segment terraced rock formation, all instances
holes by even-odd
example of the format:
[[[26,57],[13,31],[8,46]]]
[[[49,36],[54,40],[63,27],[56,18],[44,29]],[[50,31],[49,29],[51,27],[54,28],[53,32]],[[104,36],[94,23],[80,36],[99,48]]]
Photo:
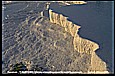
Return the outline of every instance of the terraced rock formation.
[[[89,71],[107,71],[105,62],[104,62],[95,54],[95,50],[99,48],[99,46],[95,43],[86,39],[81,38],[77,33],[80,26],[77,25],[67,20],[67,18],[62,15],[55,13],[50,10],[50,20],[46,17],[40,15],[40,13],[36,14],[29,15],[23,20],[17,20],[17,25],[18,26],[13,26],[13,23],[16,25],[16,23],[13,22],[15,20],[15,17],[12,18],[12,20],[8,19],[9,20],[6,20],[5,28],[4,29],[4,48],[2,53],[3,57],[3,69],[2,67],[3,73],[7,73],[7,71],[11,71],[15,69],[13,66],[18,65],[16,64],[21,63],[19,66],[23,65],[26,66],[26,70],[45,71],[70,71],[74,72],[75,70],[76,72],[83,71],[81,72],[86,73]],[[24,17],[20,14],[20,17]],[[21,22],[18,23],[18,21],[21,21]],[[11,35],[12,36],[7,36],[7,35]],[[9,29],[6,28],[9,27]],[[5,46],[5,45],[9,45],[7,46]]]
[[[65,31],[69,33],[73,38],[73,43],[72,43],[74,47],[74,51],[75,50],[80,53],[87,53],[89,56],[91,53],[91,70],[89,71],[106,71],[106,63],[101,60],[95,53],[96,50],[99,49],[99,45],[96,43],[86,39],[81,38],[78,34],[79,28],[82,28],[78,25],[74,24],[70,21],[68,21],[67,17],[65,17],[61,14],[59,14],[50,9],[49,12],[50,17],[48,18],[50,18],[50,22],[54,23],[65,28]],[[100,66],[102,67],[99,67]]]
[[[55,23],[58,25],[59,25],[65,28],[65,31],[69,33],[73,36],[74,40],[73,38],[73,42],[74,50],[75,48],[78,52],[83,53],[84,52],[90,54],[99,48],[98,44],[95,43],[85,39],[80,38],[78,34],[78,29],[79,31],[80,26],[77,25],[72,23],[71,21],[68,21],[68,18],[63,16],[64,15],[60,14],[53,12],[54,11],[50,9],[49,11],[50,17],[50,22]]]

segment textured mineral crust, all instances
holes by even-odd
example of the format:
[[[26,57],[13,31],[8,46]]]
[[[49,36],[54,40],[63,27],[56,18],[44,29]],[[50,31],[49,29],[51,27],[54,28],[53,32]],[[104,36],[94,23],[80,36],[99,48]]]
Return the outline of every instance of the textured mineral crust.
[[[81,27],[77,25],[72,23],[72,22],[67,20],[67,17],[65,17],[61,14],[56,13],[51,10],[49,10],[49,13],[50,17],[48,18],[40,15],[40,13],[28,16],[28,17],[20,23],[15,26],[14,27],[13,21],[15,18],[15,16],[10,19],[6,20],[5,24],[4,33],[4,48],[2,53],[3,57],[3,62],[2,66],[3,66],[2,70],[3,73],[7,73],[7,71],[17,70],[14,65],[18,65],[19,67],[24,65],[24,67],[26,66],[25,70],[45,71],[70,71],[74,72],[75,71],[77,72],[82,71],[83,73],[86,72],[86,73],[89,71],[107,71],[106,67],[106,63],[101,60],[95,53],[95,49],[96,51],[99,47],[100,46],[96,43],[86,39],[81,38],[77,33],[78,33],[78,29],[81,28]],[[7,20],[11,20],[10,22]],[[21,18],[21,13],[20,16]],[[19,64],[20,62],[20,66]]]
[[[96,54],[95,52],[99,47],[100,46],[96,43],[86,39],[81,38],[78,34],[78,29],[79,31],[80,26],[74,24],[70,21],[67,20],[67,17],[65,17],[61,14],[56,13],[52,10],[49,10],[50,16],[50,22],[55,23],[58,25],[59,25],[65,28],[65,31],[69,33],[73,38],[73,42],[72,43],[74,47],[74,50],[80,53],[80,54],[84,54],[83,53],[90,55],[88,56],[92,55],[91,56],[90,62],[87,63],[90,63],[91,68],[90,68],[86,71],[90,70],[88,71],[102,71],[100,72],[108,70],[106,68],[106,63],[101,60]],[[72,65],[74,65],[73,63]],[[100,66],[102,67],[99,67]]]
[[[85,39],[80,38],[78,34],[77,34],[80,27],[80,26],[77,25],[72,23],[72,22],[67,20],[67,17],[65,17],[61,14],[56,13],[51,10],[49,10],[50,18],[50,22],[55,23],[65,28],[65,31],[69,33],[69,35],[70,33],[72,37],[73,35],[74,40],[73,38],[73,43],[74,49],[75,49],[79,52],[81,53],[86,52],[84,53],[90,54],[99,48],[98,44],[95,43]]]

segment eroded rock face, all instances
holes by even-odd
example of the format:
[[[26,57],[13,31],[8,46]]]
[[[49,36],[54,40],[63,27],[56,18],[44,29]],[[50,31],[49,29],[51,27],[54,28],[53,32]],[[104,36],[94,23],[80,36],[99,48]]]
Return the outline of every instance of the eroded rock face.
[[[75,37],[73,41],[74,47],[78,52],[83,53],[84,52],[88,54],[93,54],[91,53],[95,51],[100,47],[98,45],[93,42],[89,41],[89,40],[78,37]]]
[[[98,44],[90,41],[82,38],[78,36],[80,35],[77,34],[80,27],[80,26],[77,25],[72,23],[72,22],[67,20],[67,17],[65,17],[61,14],[56,13],[51,10],[49,10],[50,17],[48,18],[50,18],[50,22],[55,23],[65,28],[65,31],[69,33],[73,36],[74,39],[73,40],[74,49],[81,53],[85,53],[84,52],[88,54],[90,54],[99,48]]]
[[[74,51],[80,52],[78,53],[82,54],[86,53],[84,54],[89,55],[87,59],[86,57],[86,60],[84,59],[80,59],[83,60],[85,60],[85,61],[81,62],[81,61],[78,63],[78,61],[77,63],[78,59],[75,60],[75,64],[74,62],[68,66],[72,66],[68,69],[71,69],[75,71],[102,71],[100,72],[105,71],[107,71],[105,62],[102,61],[95,53],[95,52],[99,47],[99,45],[97,43],[90,41],[86,39],[81,38],[78,34],[78,29],[82,27],[79,26],[74,24],[70,21],[67,20],[67,17],[65,17],[61,14],[59,14],[53,11],[54,10],[49,10],[49,15],[50,15],[49,19],[50,17],[50,22],[54,23],[61,26],[62,27],[64,27],[66,32],[68,32],[73,38],[72,45],[73,43]],[[87,66],[91,66],[92,67],[85,67]],[[84,65],[81,63],[85,63],[85,65]],[[84,70],[80,69],[82,68],[84,68]],[[82,64],[82,65],[81,67],[80,64]],[[86,63],[87,63],[89,64],[87,65]],[[79,69],[75,69],[77,68],[79,68]],[[89,61],[89,62],[85,62],[88,61]],[[77,66],[78,65],[80,66]],[[76,65],[76,68],[75,67]],[[102,67],[99,67],[100,66]]]
[[[101,60],[96,54],[94,51],[92,54],[91,63],[91,65],[89,69],[89,71],[100,71],[101,72],[106,71],[106,67],[102,67],[107,65],[106,64],[106,63]]]
[[[41,15],[39,14],[30,16],[26,18],[26,20],[21,23],[16,29],[12,30],[13,31],[12,41],[13,39],[14,44],[10,44],[11,38],[4,38],[6,39],[6,43],[3,45],[7,45],[7,41],[9,46],[10,47],[5,47],[3,52],[4,60],[3,58],[5,65],[4,63],[3,73],[5,73],[9,70],[12,70],[12,65],[14,65],[21,62],[22,63],[26,65],[27,70],[46,71],[80,71],[84,72],[93,71],[106,71],[106,65],[94,52],[98,47],[99,46],[95,43],[85,39],[81,38],[77,33],[80,26],[78,26],[67,20],[67,17],[65,17],[62,15],[57,14],[51,11],[50,14],[50,21],[45,17],[41,17]],[[9,35],[6,33],[11,31],[9,28],[5,34],[5,36]],[[11,25],[8,27],[14,27],[13,25],[7,24],[6,26]]]
[[[5,59],[3,59],[8,61],[6,67],[7,67],[6,71],[7,70],[12,68],[11,65],[14,65],[21,62],[26,65],[27,69],[30,70],[37,70],[39,71],[41,67],[42,72],[43,71],[78,71],[87,72],[92,64],[91,62],[92,58],[92,55],[87,53],[87,52],[80,53],[78,50],[79,49],[74,49],[74,47],[73,43],[74,37],[69,33],[64,30],[64,27],[55,25],[55,24],[50,23],[47,19],[48,18],[40,18],[39,16],[35,18],[34,17],[32,21],[30,16],[28,19],[28,23],[30,24],[27,24],[26,20],[21,24],[23,25],[17,28],[18,29],[16,33],[15,31],[16,42],[18,42],[14,44],[16,45],[10,47],[10,48],[5,51],[3,55],[5,56]],[[80,43],[76,43],[78,47],[78,44],[80,47]],[[105,67],[105,65],[104,64],[101,68]],[[85,44],[89,47],[91,47],[87,45],[88,44]],[[30,21],[31,19],[31,23],[29,23]],[[94,69],[97,70],[99,69]],[[84,47],[85,49],[85,46]],[[93,59],[94,61],[94,58]]]

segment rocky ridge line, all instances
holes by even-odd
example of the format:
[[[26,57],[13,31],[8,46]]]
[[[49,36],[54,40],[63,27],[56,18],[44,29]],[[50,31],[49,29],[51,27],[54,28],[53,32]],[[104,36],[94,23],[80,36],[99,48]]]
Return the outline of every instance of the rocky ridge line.
[[[62,27],[64,27],[65,31],[69,33],[70,33],[73,38],[73,42],[74,50],[80,53],[86,53],[90,55],[91,55],[91,65],[89,69],[87,70],[92,71],[99,71],[104,72],[102,71],[108,72],[106,68],[106,63],[99,58],[96,54],[95,52],[98,48],[99,50],[99,45],[96,43],[86,39],[82,38],[78,35],[79,28],[81,28],[81,27],[75,24],[70,21],[68,21],[68,17],[65,17],[61,14],[59,14],[50,9],[49,10],[49,16],[50,22],[54,23]]]
[[[6,64],[4,68],[4,72],[10,69],[12,69],[12,66],[9,65],[14,65],[21,62],[24,64],[26,64],[26,66],[28,70],[31,70],[42,71],[38,68],[40,68],[44,71],[80,71],[88,73],[86,72],[89,71],[104,71],[106,70],[106,66],[104,62],[97,56],[96,55],[94,51],[93,54],[92,54],[84,52],[82,53],[78,52],[79,49],[78,47],[78,50],[74,49],[73,42],[74,38],[73,40],[74,34],[72,37],[71,33],[68,32],[64,30],[65,28],[60,25],[58,27],[57,24],[52,23],[44,17],[40,17],[40,15],[35,15],[34,17],[32,16],[28,17],[25,21],[20,24],[18,24],[19,28],[18,26],[16,30],[14,33],[14,35],[16,39],[12,39],[16,41],[15,45],[10,47],[9,49],[5,49],[5,51],[3,55],[5,56],[4,62],[7,62],[7,66]],[[88,44],[89,40],[84,39],[84,40],[78,36],[76,37],[83,41],[83,44],[82,49],[84,46],[85,43],[86,45]],[[82,43],[80,43],[77,41],[76,46],[80,47]],[[78,33],[75,31],[74,30],[73,34]],[[67,31],[70,28],[66,28]],[[85,46],[86,48],[90,46],[86,46]],[[79,34],[75,34],[77,35]],[[75,39],[77,40],[79,39]],[[54,18],[55,20],[55,17]]]
[[[65,17],[61,14],[56,13],[52,10],[50,8],[49,13],[50,17],[48,18],[50,18],[50,22],[55,23],[65,28],[65,32],[66,31],[71,34],[74,38],[73,41],[74,49],[81,53],[85,53],[84,52],[88,54],[92,54],[92,52],[93,52],[99,48],[99,45],[98,44],[85,39],[79,37],[78,32],[79,28],[81,28],[81,27],[75,24],[74,24],[70,21],[68,21],[68,17]],[[84,46],[86,47],[81,47]]]

